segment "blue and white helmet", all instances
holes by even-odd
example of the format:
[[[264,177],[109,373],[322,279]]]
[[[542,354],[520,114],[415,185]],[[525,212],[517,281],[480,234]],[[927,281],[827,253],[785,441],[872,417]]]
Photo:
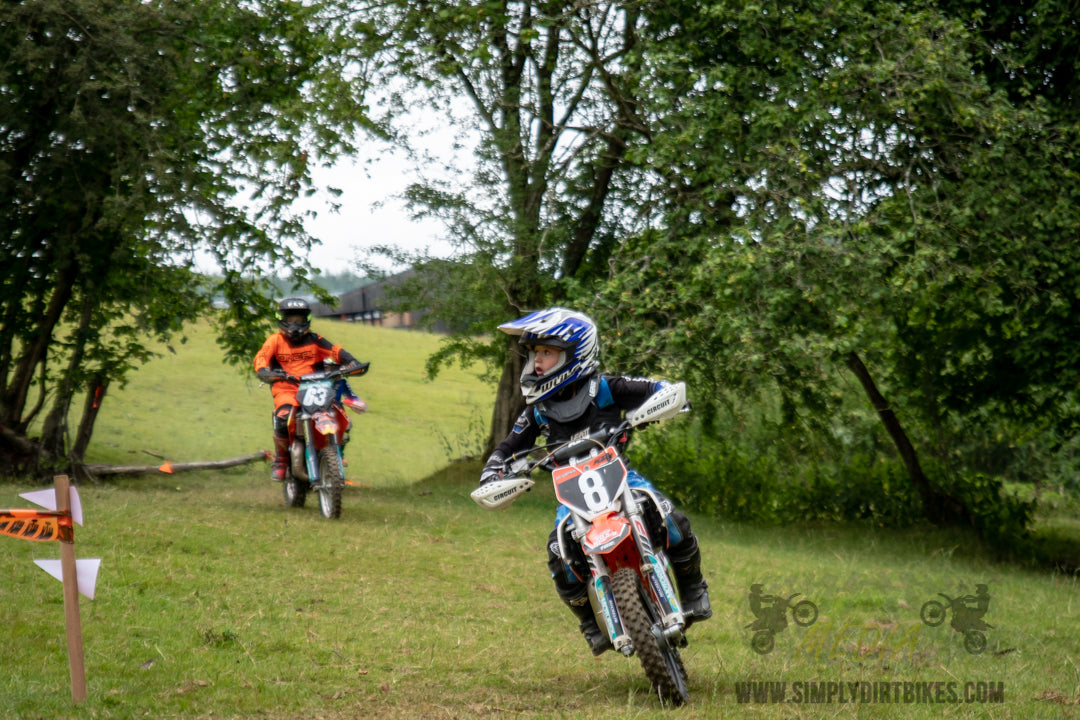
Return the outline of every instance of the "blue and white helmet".
[[[508,334],[520,336],[519,342],[530,351],[520,378],[521,390],[527,404],[531,405],[550,398],[564,388],[595,373],[599,365],[598,333],[594,322],[584,314],[563,308],[556,307],[534,312],[517,320],[501,324],[498,329]],[[535,349],[539,344],[559,348],[562,352],[558,363],[541,378],[535,374]]]

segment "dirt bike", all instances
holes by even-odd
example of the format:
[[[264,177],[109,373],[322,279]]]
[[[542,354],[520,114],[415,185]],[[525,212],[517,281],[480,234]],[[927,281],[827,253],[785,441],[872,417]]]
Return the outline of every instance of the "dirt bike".
[[[756,631],[751,640],[751,646],[754,651],[760,654],[768,654],[774,647],[774,635],[787,627],[786,613],[790,608],[793,620],[799,627],[808,627],[814,624],[818,617],[818,609],[814,603],[805,599],[798,602],[793,602],[801,593],[794,593],[785,600],[775,596],[765,596],[781,604],[780,608],[773,607],[765,609],[764,616],[745,626]]]
[[[994,627],[976,617],[969,617],[969,609],[966,605],[964,597],[953,598],[943,593],[937,593],[946,599],[946,603],[936,600],[930,600],[923,604],[920,610],[920,617],[927,626],[934,627],[940,626],[946,618],[949,609],[953,611],[953,619],[950,624],[953,629],[962,634],[964,648],[970,654],[980,654],[987,648],[987,641],[985,635],[982,630]],[[975,600],[970,595],[967,599]]]
[[[343,450],[348,438],[347,433],[350,423],[344,408],[336,399],[335,383],[340,377],[364,375],[371,363],[360,363],[303,375],[282,377],[278,381],[292,381],[298,384],[297,398],[298,408],[294,408],[288,420],[290,463],[282,483],[285,502],[289,507],[303,507],[310,489],[318,492],[321,516],[329,519],[340,517],[342,493],[345,482],[343,467]]]
[[[682,612],[674,574],[665,553],[651,537],[644,519],[644,509],[650,502],[665,521],[665,508],[653,492],[628,485],[628,469],[622,453],[632,429],[650,422],[668,419],[687,410],[684,383],[676,383],[654,394],[646,403],[628,414],[626,420],[614,429],[602,429],[567,442],[539,447],[508,459],[505,477],[476,489],[471,496],[482,508],[503,509],[534,484],[528,474],[536,467],[551,471],[558,502],[570,512],[556,527],[560,554],[565,564],[571,563],[571,544],[579,545],[589,566],[588,595],[600,629],[606,631],[614,649],[628,657],[636,654],[648,679],[662,701],[680,705],[689,698],[687,674],[678,650],[686,645],[687,615]]]

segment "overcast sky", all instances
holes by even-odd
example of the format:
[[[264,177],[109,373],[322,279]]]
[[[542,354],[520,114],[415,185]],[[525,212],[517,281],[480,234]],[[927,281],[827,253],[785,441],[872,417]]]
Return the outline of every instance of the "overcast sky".
[[[391,152],[389,144],[374,140],[359,143],[359,161],[347,159],[340,161],[332,169],[316,168],[312,173],[317,187],[335,186],[344,192],[335,200],[342,205],[338,214],[327,209],[334,196],[322,191],[305,200],[305,208],[318,212],[317,219],[304,223],[308,232],[322,241],[322,246],[314,250],[310,258],[314,266],[329,272],[356,271],[355,265],[363,250],[373,245],[390,244],[412,250],[428,249],[436,256],[448,256],[452,250],[439,221],[412,221],[400,197],[408,184],[421,181],[412,163],[402,151]],[[478,138],[472,128],[471,105],[465,102],[455,105],[450,118],[445,111],[432,111],[425,102],[418,101],[411,113],[397,118],[397,130],[406,129],[414,149],[425,156],[423,168],[427,179],[447,179],[452,176],[439,169],[446,164],[459,169],[472,168]]]
[[[391,244],[410,249],[430,249],[434,254],[447,255],[451,247],[442,239],[443,229],[440,223],[433,221],[415,221],[410,218],[400,197],[409,182],[413,181],[408,163],[386,151],[375,163],[362,164],[349,160],[341,161],[330,169],[318,169],[313,177],[318,187],[335,186],[343,191],[337,198],[322,190],[304,201],[304,207],[318,212],[318,217],[305,223],[307,231],[323,243],[313,251],[310,259],[313,265],[327,272],[340,273],[349,271],[356,272],[356,263],[365,248],[379,244]],[[337,202],[342,206],[337,213],[330,209],[331,202]]]

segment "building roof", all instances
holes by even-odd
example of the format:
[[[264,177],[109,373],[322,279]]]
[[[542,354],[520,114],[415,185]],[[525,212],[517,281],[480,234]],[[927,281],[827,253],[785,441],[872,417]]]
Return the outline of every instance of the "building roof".
[[[415,271],[410,269],[401,273],[344,293],[340,296],[338,304],[334,307],[319,303],[312,303],[312,315],[316,317],[323,317],[347,315],[351,316],[369,312],[382,310],[382,300],[388,287],[397,284],[414,275]]]

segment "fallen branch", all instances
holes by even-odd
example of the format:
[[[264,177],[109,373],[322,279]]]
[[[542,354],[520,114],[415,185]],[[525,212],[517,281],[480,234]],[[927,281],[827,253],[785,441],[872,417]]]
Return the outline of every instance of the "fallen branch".
[[[100,476],[105,475],[136,475],[156,473],[171,473],[194,470],[221,469],[267,459],[268,455],[264,450],[250,455],[225,460],[179,463],[165,463],[160,465],[126,466],[98,464],[86,464],[82,468],[92,475]]]

